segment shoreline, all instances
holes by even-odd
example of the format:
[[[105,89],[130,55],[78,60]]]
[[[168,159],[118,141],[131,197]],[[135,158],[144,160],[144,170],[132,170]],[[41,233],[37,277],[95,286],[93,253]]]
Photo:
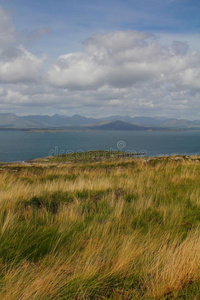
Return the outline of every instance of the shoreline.
[[[62,133],[75,132],[73,133],[80,132],[104,132],[111,131],[115,132],[116,131],[120,131],[125,132],[123,131],[136,132],[136,131],[143,132],[177,132],[196,131],[200,131],[200,127],[194,128],[196,127],[188,128],[162,128],[156,127],[140,129],[108,129],[88,128],[90,127],[84,128],[85,127],[71,128],[44,128],[1,128],[0,126],[0,132],[3,131],[7,131],[5,132],[12,131],[18,132],[37,133]]]
[[[189,155],[179,154],[164,155],[152,156],[138,154],[126,153],[127,152],[122,153],[116,152],[111,154],[109,157],[105,150],[105,156],[101,155],[99,157],[95,155],[98,151],[87,151],[85,152],[77,152],[72,155],[68,154],[69,155],[64,155],[41,157],[33,159],[22,161],[0,162],[0,167],[5,166],[19,165],[22,166],[41,164],[52,164],[83,163],[101,163],[110,161],[111,162],[127,162],[135,160],[140,160],[147,163],[154,161],[187,161],[200,162],[200,154],[193,154]],[[99,150],[100,153],[103,150]]]

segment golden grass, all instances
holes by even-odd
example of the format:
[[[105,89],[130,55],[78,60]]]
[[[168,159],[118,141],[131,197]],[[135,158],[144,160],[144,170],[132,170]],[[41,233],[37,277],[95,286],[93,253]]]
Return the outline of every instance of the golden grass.
[[[200,281],[200,163],[196,156],[193,161],[183,159],[179,161],[164,158],[156,159],[146,163],[143,158],[83,164],[63,163],[36,163],[32,165],[6,165],[2,167],[0,177],[0,299],[11,300],[89,299],[195,299],[200,293],[199,287]]]

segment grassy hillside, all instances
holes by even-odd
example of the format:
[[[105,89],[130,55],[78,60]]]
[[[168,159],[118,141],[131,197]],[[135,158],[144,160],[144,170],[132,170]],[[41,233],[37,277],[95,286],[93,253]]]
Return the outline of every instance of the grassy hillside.
[[[94,299],[199,299],[200,291],[200,157],[133,158],[111,156],[106,158],[101,155],[97,159],[94,155],[80,158],[69,156],[45,159],[23,164],[0,164],[0,299],[9,300]]]

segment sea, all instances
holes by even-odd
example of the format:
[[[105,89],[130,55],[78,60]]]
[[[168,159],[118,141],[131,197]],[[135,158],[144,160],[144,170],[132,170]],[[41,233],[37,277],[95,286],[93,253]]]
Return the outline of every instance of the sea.
[[[171,154],[186,155],[195,155],[200,154],[200,131],[191,130],[193,131],[99,131],[77,132],[34,132],[12,131],[0,131],[0,162],[23,162],[27,160],[55,155],[68,154],[66,153],[80,152],[92,150],[123,151],[134,153],[138,155],[152,156],[173,155]]]

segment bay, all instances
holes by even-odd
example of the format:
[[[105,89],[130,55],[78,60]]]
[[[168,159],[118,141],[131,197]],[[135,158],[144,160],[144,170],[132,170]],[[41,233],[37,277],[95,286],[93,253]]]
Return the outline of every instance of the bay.
[[[34,132],[12,131],[0,131],[0,162],[5,162],[22,161],[51,155],[55,155],[80,151],[97,150],[108,150],[112,151],[117,150],[136,152],[145,151],[147,156],[153,156],[177,154],[182,154],[189,155],[200,154],[200,131],[170,131],[166,132],[156,131],[106,131],[74,132]]]

